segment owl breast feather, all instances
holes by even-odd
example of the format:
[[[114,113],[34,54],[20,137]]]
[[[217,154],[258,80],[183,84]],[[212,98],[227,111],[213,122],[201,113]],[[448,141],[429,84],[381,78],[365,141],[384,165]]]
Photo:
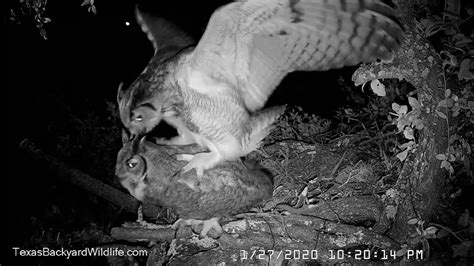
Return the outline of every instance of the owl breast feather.
[[[236,169],[228,166],[218,166],[207,173],[199,180],[192,174],[187,173],[172,180],[167,188],[161,194],[153,193],[148,200],[154,200],[157,204],[170,209],[176,213],[181,219],[191,219],[206,220],[215,217],[219,217],[228,216],[247,211],[263,200],[272,196],[273,187],[270,178],[262,173],[255,171],[251,171],[242,166]],[[243,179],[240,175],[247,175]]]

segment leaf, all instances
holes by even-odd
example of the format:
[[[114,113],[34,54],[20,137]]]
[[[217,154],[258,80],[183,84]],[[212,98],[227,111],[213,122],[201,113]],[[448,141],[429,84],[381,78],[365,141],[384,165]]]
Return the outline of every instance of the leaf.
[[[468,101],[468,105],[471,110],[474,110],[474,101]]]
[[[458,257],[467,258],[469,254],[469,251],[474,243],[473,241],[465,241],[458,245],[453,245],[453,256],[454,258]]]
[[[412,97],[408,97],[408,99],[410,106],[414,109],[421,109],[421,106],[419,102],[416,98]]]
[[[445,114],[438,110],[436,110],[436,112],[438,115],[439,116],[444,119],[447,119],[447,116]]]
[[[439,107],[443,107],[446,108],[447,107],[447,103],[446,99],[442,99],[444,100],[441,100],[438,104]]]
[[[413,237],[415,238],[408,239],[408,243],[412,245],[414,245],[420,243],[422,239],[422,237],[418,235],[419,236]]]
[[[455,141],[459,139],[460,136],[457,134],[452,134],[449,139],[449,143],[451,144],[455,142]]]
[[[461,0],[446,0],[445,3],[444,10],[449,12],[458,16],[460,15],[461,7]]]
[[[445,92],[445,98],[448,98],[451,94],[451,90],[450,89],[446,89]]]
[[[435,34],[440,31],[444,30],[445,28],[445,24],[441,21],[437,21],[428,19],[424,19],[423,21],[422,19],[422,23],[425,27],[425,33],[426,37],[429,37]]]
[[[452,154],[450,154],[448,158],[449,163],[450,162],[454,162],[456,159],[456,157]]]
[[[396,156],[399,160],[403,162],[406,158],[408,154],[408,150],[405,150],[401,152],[396,155]]]
[[[410,126],[411,123],[409,117],[403,115],[398,118],[397,127],[399,132],[403,131],[406,128],[404,127]]]
[[[409,220],[408,219],[407,224],[412,225],[414,225],[418,223],[418,219],[417,218],[413,218]]]
[[[457,58],[450,53],[449,51],[444,50],[440,52],[440,56],[441,55],[443,59],[443,64],[442,62],[443,69],[444,69],[446,65],[453,66],[451,67],[456,67],[457,65]]]
[[[457,47],[461,47],[467,44],[469,44],[473,42],[470,38],[467,38],[467,37],[463,35],[463,38],[457,41],[456,41],[454,45]]]
[[[436,234],[436,233],[438,230],[439,229],[434,226],[431,226],[429,227],[424,230],[424,233],[428,235],[432,235]]]
[[[470,80],[474,78],[473,74],[470,70],[470,64],[471,60],[468,58],[466,59],[464,59],[460,64],[460,68],[457,74],[458,78],[458,80]]]
[[[396,103],[392,103],[392,109],[397,113],[398,113],[400,109],[400,105],[399,105]]]
[[[373,80],[372,80],[370,84],[372,91],[377,95],[382,97],[386,96],[386,92],[384,84],[383,84],[377,79]]]
[[[89,5],[90,1],[89,0],[85,0],[81,3],[81,7],[87,5]]]
[[[414,132],[412,128],[410,127],[406,127],[404,131],[403,130],[403,134],[406,139],[413,140],[414,138]]]
[[[447,101],[447,107],[453,107],[454,103],[454,100],[452,98],[448,98]]]
[[[400,109],[398,113],[401,114],[406,114],[408,110],[408,107],[406,105],[402,105],[401,107],[400,105]]]
[[[403,256],[407,253],[407,249],[405,248],[403,248],[401,249],[396,252],[396,256],[399,257]]]
[[[446,168],[444,169],[448,170],[449,166],[450,163],[446,160],[443,160],[441,163],[440,168]]]
[[[397,211],[397,207],[393,205],[388,205],[385,209],[387,218],[392,219],[394,219],[396,215]]]
[[[449,166],[448,164],[448,169],[447,169],[449,173],[453,174],[454,173],[454,169],[451,163],[448,162]]]
[[[436,157],[436,159],[441,160],[446,160],[446,155],[444,154],[437,154]]]
[[[415,122],[414,120],[413,124],[417,130],[422,130],[424,127],[424,123],[422,119],[415,119]]]
[[[437,234],[437,238],[441,238],[445,237],[449,235],[449,232],[443,229],[442,229],[438,231]]]
[[[399,147],[399,148],[403,150],[413,146],[414,145],[414,141],[409,141],[409,142],[401,144]]]
[[[460,216],[458,219],[457,224],[461,227],[467,227],[469,224],[470,214],[469,209],[465,209],[465,211]]]
[[[445,169],[450,173],[454,173],[454,169],[449,161],[445,160],[446,161],[442,161],[440,167],[440,168],[444,168]]]

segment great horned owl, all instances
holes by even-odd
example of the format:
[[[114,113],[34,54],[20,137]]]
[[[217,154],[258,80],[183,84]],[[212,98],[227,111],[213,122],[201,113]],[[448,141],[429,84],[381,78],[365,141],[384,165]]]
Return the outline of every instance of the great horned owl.
[[[402,28],[396,19],[393,8],[380,0],[248,0],[230,3],[216,10],[211,17],[203,36],[196,47],[192,47],[190,38],[163,21],[137,10],[137,20],[155,47],[155,55],[144,71],[127,90],[119,89],[118,98],[122,122],[133,136],[148,132],[163,119],[176,128],[179,136],[162,143],[185,145],[196,142],[210,151],[193,155],[184,154],[177,157],[181,160],[189,161],[184,170],[196,169],[199,176],[222,160],[231,160],[243,156],[256,149],[271,129],[271,124],[281,114],[282,109],[259,111],[280,82],[290,71],[302,71],[325,70],[392,57],[390,53],[399,47],[403,34]],[[162,38],[174,30],[174,39]]]
[[[133,141],[126,143],[118,153],[116,168],[116,175],[120,183],[136,198],[140,201],[162,206],[173,210],[181,219],[192,222],[197,221],[204,221],[204,227],[200,234],[204,237],[212,227],[218,232],[222,231],[217,221],[222,217],[244,212],[259,202],[272,196],[273,186],[270,176],[257,169],[250,169],[240,161],[231,161],[220,164],[204,173],[200,179],[196,174],[191,172],[183,173],[181,169],[185,163],[175,159],[176,154],[187,153],[193,154],[203,149],[196,145],[177,146],[159,145],[136,138]]]

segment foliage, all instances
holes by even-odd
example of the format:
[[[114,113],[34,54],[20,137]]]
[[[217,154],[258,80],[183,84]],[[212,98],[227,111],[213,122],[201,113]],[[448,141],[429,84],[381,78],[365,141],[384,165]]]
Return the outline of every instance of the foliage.
[[[471,36],[467,36],[461,29],[465,27],[464,23],[468,23],[468,19],[464,20],[456,16],[450,16],[443,19],[437,16],[433,16],[421,20],[419,26],[423,28],[427,37],[437,35],[441,41],[441,45],[439,55],[443,61],[444,77],[444,94],[445,98],[439,102],[435,111],[438,116],[445,120],[448,125],[447,137],[448,137],[448,146],[445,152],[437,155],[436,158],[441,161],[440,167],[446,169],[451,175],[455,173],[456,169],[461,169],[470,164],[471,145],[473,142],[473,132],[467,128],[471,128],[474,121],[474,99],[472,95],[472,88],[474,76],[471,70],[474,66],[474,44],[471,31]]]
[[[48,0],[20,0],[17,2],[15,2],[14,6],[11,6],[9,10],[10,16],[9,18],[10,22],[21,24],[24,23],[30,23],[34,24],[39,31],[40,34],[46,41],[47,37],[47,33],[45,27],[46,24],[51,22],[50,18],[46,16],[46,7],[48,3]]]
[[[48,39],[47,31],[45,25],[51,22],[53,20],[47,16],[47,10],[48,0],[18,0],[16,1],[9,1],[13,4],[9,8],[9,20],[10,22],[19,24],[30,23],[34,25],[38,30],[40,35],[46,40]],[[95,5],[94,0],[84,0],[81,5],[81,7],[87,7],[87,11],[94,14],[97,14],[97,9]]]
[[[295,106],[286,109],[283,115],[279,118],[275,124],[275,128],[265,140],[266,143],[272,143],[274,142],[288,139],[304,141],[309,143],[313,143],[317,142],[323,133],[328,131],[330,126],[330,121],[319,117],[313,114],[305,113],[301,107]]]
[[[98,178],[103,178],[108,179],[103,181],[113,182],[116,157],[118,149],[120,146],[120,136],[121,124],[118,118],[118,111],[116,105],[111,102],[105,102],[103,114],[92,112],[83,115],[73,112],[68,112],[70,124],[68,130],[58,137],[57,151],[60,157],[65,159],[66,161],[75,163],[77,168],[82,169],[87,169],[88,173]],[[86,161],[83,156],[87,156]]]
[[[89,12],[90,12],[94,14],[97,14],[97,9],[95,5],[95,1],[93,0],[84,0],[82,4],[81,3],[81,7],[83,6],[87,6],[88,13]]]

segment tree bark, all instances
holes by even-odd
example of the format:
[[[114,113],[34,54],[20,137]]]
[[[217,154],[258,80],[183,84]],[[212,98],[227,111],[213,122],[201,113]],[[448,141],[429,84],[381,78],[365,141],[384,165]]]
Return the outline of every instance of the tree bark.
[[[424,32],[415,25],[415,21],[408,14],[413,13],[413,8],[407,1],[400,1],[399,5],[402,20],[406,29],[406,38],[391,64],[373,64],[360,67],[353,75],[353,80],[357,86],[374,79],[396,78],[406,80],[415,87],[421,107],[421,119],[425,122],[425,126],[421,131],[417,141],[417,146],[405,161],[403,168],[394,187],[399,196],[386,198],[385,206],[395,207],[397,212],[393,226],[389,232],[390,236],[400,242],[404,242],[410,233],[414,232],[414,227],[407,224],[408,220],[412,218],[420,218],[425,221],[429,221],[434,215],[439,202],[446,174],[440,167],[440,161],[435,158],[436,154],[445,153],[447,145],[447,121],[438,116],[435,111],[439,102],[444,98],[445,86],[443,76],[442,62],[437,53],[424,36]]]

